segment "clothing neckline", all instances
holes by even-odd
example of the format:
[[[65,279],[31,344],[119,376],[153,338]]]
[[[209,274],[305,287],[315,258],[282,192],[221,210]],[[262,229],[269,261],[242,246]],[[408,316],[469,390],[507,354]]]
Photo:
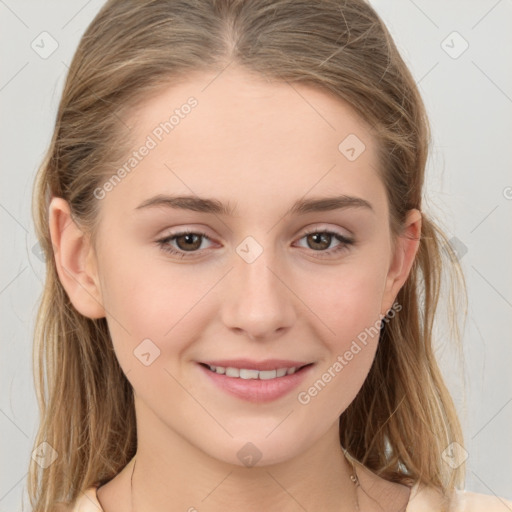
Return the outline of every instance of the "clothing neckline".
[[[95,507],[94,510],[96,512],[104,512],[104,509],[102,508],[98,498],[97,491],[100,486],[98,484],[88,488],[85,492],[85,496],[82,498],[90,500]],[[410,508],[411,504],[415,503],[415,501],[419,493],[420,489],[420,484],[418,480],[411,488],[409,498],[405,512],[414,512]],[[77,509],[76,512],[90,512],[87,510]],[[91,507],[91,511],[93,510]],[[423,485],[422,488],[423,491]]]

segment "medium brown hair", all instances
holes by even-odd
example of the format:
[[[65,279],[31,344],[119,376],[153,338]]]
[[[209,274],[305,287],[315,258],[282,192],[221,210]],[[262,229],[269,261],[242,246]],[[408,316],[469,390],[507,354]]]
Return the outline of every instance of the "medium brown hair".
[[[55,510],[56,502],[74,502],[81,491],[94,484],[103,484],[116,476],[135,454],[137,441],[133,391],[117,361],[105,318],[87,319],[74,308],[58,278],[48,224],[50,197],[62,197],[69,203],[74,221],[93,234],[99,206],[94,192],[118,164],[130,143],[130,132],[123,120],[135,106],[154,94],[198,72],[220,72],[232,62],[256,76],[311,85],[348,103],[371,128],[379,151],[379,173],[387,192],[393,237],[399,236],[408,209],[422,209],[422,193],[430,140],[430,131],[424,105],[414,80],[381,19],[365,0],[108,0],[86,30],[74,55],[59,105],[53,137],[35,182],[33,204],[36,231],[46,258],[46,278],[35,330],[34,364],[41,419],[34,447],[45,441],[59,454],[55,461],[44,469],[31,460],[28,483],[30,499],[34,512]],[[434,355],[433,326],[445,270],[450,271],[448,317],[455,317],[455,284],[465,284],[460,267],[440,225],[423,211],[419,249],[410,274],[395,300],[403,307],[395,318],[384,325],[373,365],[358,395],[340,417],[340,442],[350,455],[386,480],[410,484],[417,480],[446,492],[464,482],[463,466],[452,470],[442,459],[441,453],[452,441],[463,445],[460,423]]]

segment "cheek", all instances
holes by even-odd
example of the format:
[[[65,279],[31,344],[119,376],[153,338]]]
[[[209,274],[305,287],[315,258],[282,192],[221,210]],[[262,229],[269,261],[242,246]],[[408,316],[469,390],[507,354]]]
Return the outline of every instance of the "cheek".
[[[159,260],[146,265],[147,255],[130,250],[127,257],[117,258],[112,254],[106,254],[102,261],[102,279],[103,301],[107,314],[108,323],[115,351],[121,365],[126,373],[134,366],[139,369],[141,363],[140,356],[149,352],[149,359],[154,359],[154,366],[163,366],[166,357],[171,350],[173,357],[178,357],[187,347],[188,340],[195,339],[199,336],[203,323],[208,320],[200,303],[202,299],[211,287],[215,276],[208,280],[199,279],[199,275],[191,270],[192,266],[167,265],[165,261]],[[197,311],[202,311],[204,315],[198,316]]]
[[[325,328],[326,338],[331,340],[334,347],[337,343],[342,349],[346,342],[366,328],[374,324],[379,318],[385,280],[382,263],[368,261],[368,265],[362,261],[357,264],[348,264],[339,266],[328,272],[317,273],[313,285],[303,282],[302,295],[311,311],[318,318]]]
[[[326,355],[322,360],[314,381],[308,383],[313,387],[310,392],[305,388],[304,403],[310,400],[316,403],[315,407],[331,409],[334,416],[341,414],[352,401],[363,384],[373,362],[380,334],[380,312],[384,283],[384,273],[382,262],[360,260],[357,264],[340,266],[331,272],[316,275],[315,286],[304,287],[302,293],[307,299],[306,303],[314,315],[318,338],[322,340]]]

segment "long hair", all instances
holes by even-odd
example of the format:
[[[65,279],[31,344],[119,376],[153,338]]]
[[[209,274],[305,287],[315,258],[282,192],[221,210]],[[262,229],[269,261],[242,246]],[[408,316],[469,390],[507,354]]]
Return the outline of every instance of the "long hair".
[[[34,512],[49,512],[59,502],[74,502],[82,489],[111,480],[136,453],[137,440],[133,390],[118,364],[105,318],[89,320],[73,307],[57,275],[48,223],[48,206],[52,195],[68,200],[74,221],[93,235],[99,206],[94,191],[117,166],[132,140],[123,116],[150,96],[198,72],[220,72],[232,62],[254,75],[316,87],[348,103],[371,128],[379,151],[379,175],[387,191],[393,240],[400,234],[407,210],[416,208],[423,212],[420,245],[410,275],[395,300],[403,307],[394,319],[384,325],[373,365],[359,393],[340,418],[340,443],[354,459],[389,481],[408,483],[417,480],[446,492],[463,483],[464,465],[453,469],[443,461],[442,453],[453,441],[463,445],[462,431],[455,408],[435,358],[432,332],[446,270],[453,278],[448,283],[448,318],[455,319],[455,285],[465,285],[460,265],[440,225],[422,210],[422,189],[431,136],[425,108],[415,82],[381,19],[366,0],[108,0],[84,33],[71,64],[58,109],[53,137],[36,179],[33,195],[33,215],[38,238],[46,258],[46,278],[36,323],[33,355],[35,382],[41,417],[34,449],[47,442],[55,459],[47,468],[31,460],[28,479],[29,495]]]

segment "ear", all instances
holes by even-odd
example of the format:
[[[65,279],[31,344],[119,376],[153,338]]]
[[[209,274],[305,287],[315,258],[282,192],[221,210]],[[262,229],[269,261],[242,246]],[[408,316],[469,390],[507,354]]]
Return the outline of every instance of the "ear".
[[[397,237],[395,251],[391,261],[386,280],[381,309],[381,314],[386,315],[387,311],[391,308],[399,291],[407,280],[419,248],[421,233],[421,224],[422,216],[420,210],[413,209],[408,211],[404,225],[403,232]]]
[[[101,290],[97,273],[96,257],[89,238],[77,225],[72,218],[69,204],[63,198],[53,197],[50,203],[49,210],[49,225],[56,266],[59,278],[73,305],[82,315],[93,319],[105,317],[105,311],[102,304]]]

